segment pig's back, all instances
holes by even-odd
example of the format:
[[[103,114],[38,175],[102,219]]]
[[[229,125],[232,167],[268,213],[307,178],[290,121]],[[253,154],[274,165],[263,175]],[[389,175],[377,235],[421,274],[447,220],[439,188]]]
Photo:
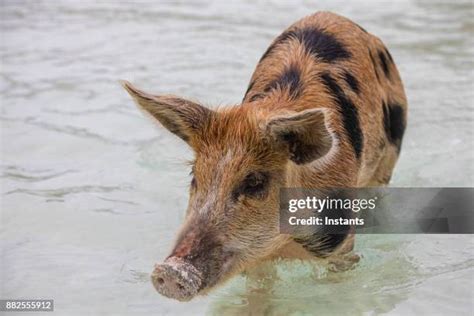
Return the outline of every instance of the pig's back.
[[[331,113],[328,122],[331,129],[338,139],[339,152],[331,159],[334,165],[327,178],[328,182],[342,172],[354,175],[341,185],[360,186],[368,183],[379,165],[383,155],[390,151],[398,155],[406,122],[406,99],[399,73],[389,52],[381,41],[347,18],[328,12],[319,12],[302,19],[291,26],[275,39],[262,57],[252,77],[244,99],[244,104],[265,107],[272,111],[288,110],[299,111],[311,108],[328,108]],[[322,185],[327,185],[325,179],[321,179]]]

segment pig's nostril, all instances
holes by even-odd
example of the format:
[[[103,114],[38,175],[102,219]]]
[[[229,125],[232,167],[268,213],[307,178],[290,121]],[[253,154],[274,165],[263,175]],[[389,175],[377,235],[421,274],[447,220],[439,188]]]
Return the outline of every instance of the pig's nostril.
[[[151,277],[153,285],[158,292],[164,296],[182,301],[188,301],[192,298],[197,295],[201,287],[202,281],[201,272],[196,269],[193,265],[179,258],[172,257],[167,259],[164,263],[156,265]]]
[[[164,279],[162,278],[157,278],[157,280],[156,280],[158,284],[162,285],[164,283]]]

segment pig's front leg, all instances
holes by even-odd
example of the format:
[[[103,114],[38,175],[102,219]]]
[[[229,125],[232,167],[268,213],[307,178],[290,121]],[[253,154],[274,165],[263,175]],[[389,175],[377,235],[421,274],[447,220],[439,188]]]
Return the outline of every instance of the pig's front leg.
[[[246,289],[248,293],[253,293],[257,292],[263,294],[271,292],[275,283],[278,279],[277,270],[273,261],[268,260],[260,264],[247,269],[243,272],[246,277]]]
[[[332,255],[328,259],[328,267],[329,271],[334,272],[341,272],[349,270],[354,268],[356,264],[360,261],[360,256],[353,252],[355,240],[355,234],[350,234],[343,243],[341,247]]]
[[[353,269],[360,260],[360,256],[357,254],[351,253],[347,253],[349,254],[340,255],[328,258],[328,267],[329,271],[334,272],[342,272],[347,271]]]
[[[341,272],[353,269],[360,260],[360,256],[353,252],[354,248],[355,238],[355,234],[349,234],[342,244],[328,257],[321,257],[317,256],[303,248],[299,243],[294,242],[290,242],[278,252],[275,256],[284,259],[300,259],[304,261],[310,261],[322,264],[327,264],[330,272]]]

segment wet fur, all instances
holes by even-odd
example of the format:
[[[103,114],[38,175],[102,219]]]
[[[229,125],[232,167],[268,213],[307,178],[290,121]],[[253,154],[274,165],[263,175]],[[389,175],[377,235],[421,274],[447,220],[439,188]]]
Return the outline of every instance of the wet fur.
[[[262,57],[253,74],[241,105],[233,106],[211,111],[195,103],[171,96],[155,96],[139,90],[128,83],[123,84],[140,106],[190,145],[197,156],[193,165],[194,181],[190,189],[190,200],[187,217],[180,234],[177,245],[170,255],[193,258],[202,252],[212,254],[213,266],[225,265],[225,269],[210,277],[206,284],[212,286],[243,270],[275,258],[291,258],[310,259],[347,253],[353,249],[354,237],[351,233],[345,239],[338,236],[326,236],[324,249],[320,247],[321,237],[296,242],[290,236],[278,234],[279,187],[322,188],[380,186],[388,183],[399,155],[406,123],[407,102],[400,77],[391,55],[381,41],[350,20],[330,12],[320,12],[304,18],[294,24],[277,37]],[[267,173],[271,183],[263,198],[250,198],[235,193],[249,172],[263,170]],[[214,251],[218,246],[220,253]]]

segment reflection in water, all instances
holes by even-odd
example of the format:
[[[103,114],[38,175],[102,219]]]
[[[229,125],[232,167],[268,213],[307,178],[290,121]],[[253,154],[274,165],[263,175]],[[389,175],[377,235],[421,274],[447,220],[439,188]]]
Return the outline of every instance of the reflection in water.
[[[261,285],[248,292],[245,277],[239,276],[206,297],[182,304],[159,296],[148,281],[153,264],[166,256],[184,216],[189,182],[187,161],[193,156],[183,143],[142,117],[118,83],[117,79],[127,79],[149,91],[178,94],[200,100],[205,104],[233,104],[241,100],[254,66],[273,38],[294,21],[317,10],[330,10],[349,17],[384,40],[398,65],[405,84],[409,101],[409,123],[400,159],[392,181],[392,186],[473,186],[474,178],[472,159],[473,137],[472,123],[474,27],[471,1],[343,1],[289,2],[165,1],[137,5],[131,2],[2,1],[0,5],[1,177],[0,297],[55,298],[55,313],[62,315],[111,314],[179,315],[214,314],[324,315],[391,314],[468,314],[471,309],[474,242],[471,236],[358,235],[357,250],[363,257],[356,269],[341,273],[329,273],[323,265],[281,262],[277,266],[279,278],[271,289]]]
[[[409,298],[419,285],[428,279],[447,273],[472,269],[474,265],[474,259],[468,260],[460,264],[442,268],[425,270],[421,262],[410,254],[410,246],[419,241],[411,235],[365,235],[359,237],[359,245],[356,252],[362,255],[363,259],[354,270],[340,273],[329,272],[323,264],[312,264],[300,262],[288,262],[284,261],[277,264],[279,277],[273,287],[263,287],[255,291],[248,291],[245,285],[248,281],[243,277],[235,278],[227,288],[214,296],[208,312],[209,315],[335,315],[365,315],[369,313],[383,314],[394,310],[397,304]],[[438,313],[435,309],[423,307],[423,309]]]
[[[397,303],[407,298],[413,286],[422,281],[423,277],[417,270],[415,263],[400,253],[403,248],[407,238],[398,236],[379,236],[386,240],[381,247],[374,246],[361,251],[363,259],[356,269],[350,271],[338,273],[330,272],[321,265],[314,266],[307,263],[280,262],[278,266],[280,278],[272,289],[267,288],[257,293],[253,292],[246,292],[240,283],[246,283],[243,278],[233,284],[222,297],[216,298],[213,302],[209,314],[218,315],[288,315],[297,310],[302,315],[330,315],[336,311],[341,315],[358,315],[373,311],[377,313],[384,313],[393,309]],[[236,297],[240,297],[240,301],[236,301]]]

